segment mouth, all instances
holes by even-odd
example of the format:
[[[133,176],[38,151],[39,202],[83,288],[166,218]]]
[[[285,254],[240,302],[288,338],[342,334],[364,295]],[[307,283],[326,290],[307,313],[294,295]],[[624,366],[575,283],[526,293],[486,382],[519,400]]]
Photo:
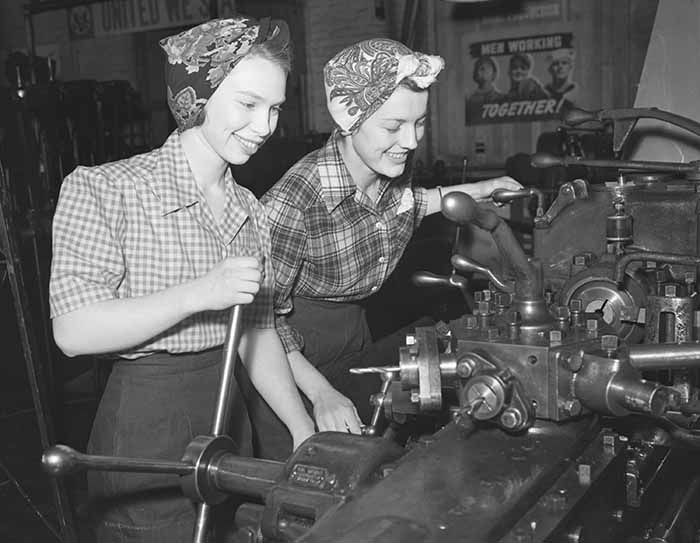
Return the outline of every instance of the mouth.
[[[262,144],[264,142],[261,140],[253,140],[245,138],[237,134],[233,134],[233,136],[241,146],[245,150],[251,154],[255,153]]]
[[[408,156],[408,152],[385,152],[386,156],[390,158],[392,161],[399,162],[405,162]]]

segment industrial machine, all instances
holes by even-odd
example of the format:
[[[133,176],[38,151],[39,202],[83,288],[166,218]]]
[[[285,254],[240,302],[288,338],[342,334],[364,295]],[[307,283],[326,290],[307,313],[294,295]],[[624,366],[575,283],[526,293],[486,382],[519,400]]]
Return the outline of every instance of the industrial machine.
[[[286,463],[236,457],[226,436],[201,436],[191,444],[180,462],[86,456],[59,445],[44,453],[44,467],[54,475],[85,468],[181,473],[183,491],[206,509],[232,493],[250,497],[236,512],[237,538],[245,542],[495,542],[512,543],[557,542],[697,543],[700,539],[700,324],[696,280],[700,256],[698,214],[699,165],[534,155],[533,164],[539,167],[573,164],[618,169],[611,181],[593,186],[581,178],[564,184],[547,210],[537,189],[496,193],[494,199],[504,202],[519,198],[538,198],[533,234],[534,256],[528,256],[504,221],[463,194],[450,192],[442,199],[442,213],[460,227],[475,226],[490,231],[507,265],[496,272],[456,252],[450,260],[454,271],[447,278],[421,271],[413,278],[418,285],[450,285],[474,302],[473,312],[441,326],[419,328],[406,338],[398,366],[359,368],[355,372],[378,372],[383,386],[371,400],[375,412],[364,436],[321,432],[300,446]],[[653,108],[570,113],[568,124],[597,123],[611,130],[617,158],[638,118],[651,117],[674,123],[700,137],[700,124]],[[475,272],[489,278],[489,288],[472,292],[467,277]],[[194,541],[206,541],[206,513],[201,515]]]

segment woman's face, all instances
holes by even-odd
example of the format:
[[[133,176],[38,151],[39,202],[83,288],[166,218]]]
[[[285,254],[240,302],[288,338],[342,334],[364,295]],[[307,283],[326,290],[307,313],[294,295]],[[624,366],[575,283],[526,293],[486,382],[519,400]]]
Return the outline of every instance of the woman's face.
[[[357,131],[351,136],[352,146],[355,152],[369,170],[379,175],[394,178],[403,174],[410,150],[414,150],[424,134],[428,97],[428,90],[416,92],[400,86],[376,112],[363,122]]]
[[[510,76],[513,81],[519,81],[523,80],[529,76],[529,69],[525,63],[519,60],[514,60],[516,61],[511,62],[510,69]]]
[[[245,163],[258,150],[274,131],[277,125],[280,108],[285,100],[286,73],[279,65],[260,56],[252,55],[243,58],[226,77],[205,105],[206,117],[200,128],[203,137],[214,151],[228,163],[239,165]]]

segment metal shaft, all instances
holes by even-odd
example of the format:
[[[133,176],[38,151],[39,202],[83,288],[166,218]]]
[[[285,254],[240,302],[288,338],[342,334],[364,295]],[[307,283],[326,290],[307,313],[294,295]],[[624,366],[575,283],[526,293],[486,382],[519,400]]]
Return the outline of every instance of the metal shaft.
[[[629,359],[631,365],[641,371],[652,370],[689,368],[700,368],[700,344],[690,343],[685,344],[647,344],[631,345],[629,348]]]
[[[230,407],[234,377],[236,358],[242,332],[242,305],[235,305],[232,309],[223,354],[223,364],[220,384],[211,432],[212,436],[219,436],[226,433],[230,416]],[[193,539],[194,543],[206,543],[211,512],[211,505],[202,502],[198,507]]]

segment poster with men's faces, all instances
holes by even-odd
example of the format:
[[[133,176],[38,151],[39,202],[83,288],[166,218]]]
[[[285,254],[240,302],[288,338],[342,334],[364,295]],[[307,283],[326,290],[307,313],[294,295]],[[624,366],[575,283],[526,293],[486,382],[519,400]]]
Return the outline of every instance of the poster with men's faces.
[[[465,121],[467,125],[545,120],[559,117],[562,109],[577,105],[579,86],[575,79],[576,52],[573,46],[573,37],[571,32],[510,38],[469,44],[467,67],[467,81],[465,103]]]

